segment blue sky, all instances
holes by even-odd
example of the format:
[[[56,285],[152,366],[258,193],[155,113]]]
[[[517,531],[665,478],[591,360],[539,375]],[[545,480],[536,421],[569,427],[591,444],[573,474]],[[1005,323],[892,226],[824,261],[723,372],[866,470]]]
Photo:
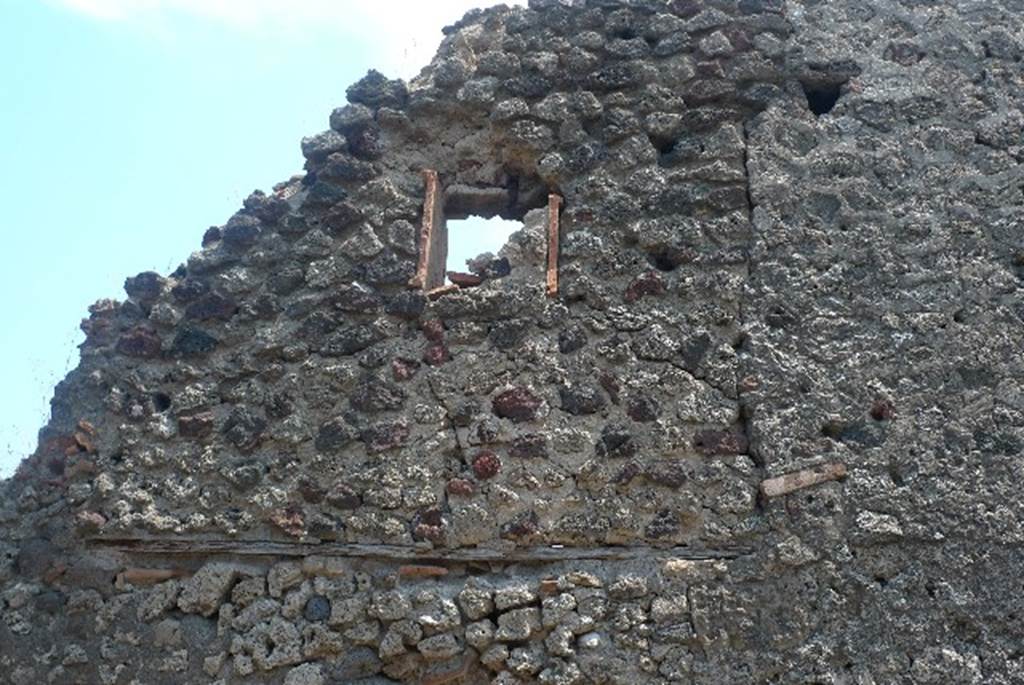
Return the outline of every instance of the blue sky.
[[[330,111],[344,102],[345,89],[372,67],[408,79],[427,63],[441,37],[440,29],[473,6],[497,3],[466,0],[407,1],[281,0],[0,0],[0,191],[0,232],[8,259],[0,272],[0,291],[6,306],[0,341],[0,475],[7,475],[35,447],[36,433],[46,420],[53,387],[78,362],[79,324],[90,304],[101,298],[123,299],[124,278],[148,269],[168,273],[198,248],[205,228],[223,223],[253,189],[267,189],[301,169],[300,138],[325,129]],[[500,245],[506,235],[492,228],[449,260],[452,267],[487,247],[487,236]]]

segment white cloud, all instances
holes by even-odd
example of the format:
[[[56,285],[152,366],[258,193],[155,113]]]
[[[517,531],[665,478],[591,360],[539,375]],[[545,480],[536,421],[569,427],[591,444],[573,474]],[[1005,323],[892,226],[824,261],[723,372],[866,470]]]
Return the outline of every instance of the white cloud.
[[[192,17],[240,30],[337,30],[340,39],[347,33],[372,37],[380,53],[378,60],[381,69],[405,77],[412,76],[429,61],[442,37],[440,28],[459,19],[469,9],[502,4],[491,0],[142,0],[48,0],[64,8],[96,19],[166,29],[165,24],[176,17]],[[505,4],[526,4],[526,0],[505,0]]]

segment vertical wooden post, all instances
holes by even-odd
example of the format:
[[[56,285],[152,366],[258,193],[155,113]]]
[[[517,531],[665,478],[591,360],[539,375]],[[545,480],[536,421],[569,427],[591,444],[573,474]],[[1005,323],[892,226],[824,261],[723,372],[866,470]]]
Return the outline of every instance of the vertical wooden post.
[[[409,282],[409,286],[426,290],[435,288],[443,283],[447,246],[447,239],[442,225],[444,221],[442,214],[441,200],[438,185],[438,175],[435,170],[425,169],[421,172],[425,183],[425,196],[423,208],[423,215],[418,242],[418,261],[416,273]],[[443,240],[443,245],[437,242]],[[440,265],[436,264],[440,258]]]
[[[549,194],[548,239],[548,252],[546,280],[548,297],[557,297],[559,288],[558,279],[558,269],[560,226],[560,210],[562,203],[562,197],[556,194]]]

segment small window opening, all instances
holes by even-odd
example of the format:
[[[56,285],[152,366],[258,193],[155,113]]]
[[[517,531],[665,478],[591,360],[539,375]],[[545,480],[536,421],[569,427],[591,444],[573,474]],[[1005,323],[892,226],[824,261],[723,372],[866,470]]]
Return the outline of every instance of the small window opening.
[[[485,187],[455,184],[444,189],[442,237],[446,240],[441,263],[444,267],[445,284],[472,288],[486,280],[507,276],[511,269],[509,261],[498,254],[513,233],[522,229],[526,213],[532,209],[545,207],[547,202],[547,186],[535,180],[512,176],[506,185]]]
[[[452,283],[464,287],[478,285],[484,280],[491,278],[499,278],[508,274],[510,270],[508,260],[499,257],[499,251],[508,241],[511,234],[522,229],[522,222],[493,217],[487,218],[476,215],[471,215],[463,219],[447,219],[448,241],[448,255],[446,271],[446,283]]]
[[[813,84],[804,83],[802,84],[809,108],[815,115],[819,117],[832,111],[841,95],[841,83],[835,83]]]

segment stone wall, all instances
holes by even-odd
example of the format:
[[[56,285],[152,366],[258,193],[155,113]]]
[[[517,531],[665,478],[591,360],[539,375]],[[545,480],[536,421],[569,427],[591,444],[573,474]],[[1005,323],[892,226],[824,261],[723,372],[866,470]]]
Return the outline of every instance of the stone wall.
[[[1019,580],[1024,508],[1016,492],[1024,453],[1024,139],[1024,2],[731,0],[534,0],[529,7],[474,11],[448,29],[436,59],[410,85],[370,72],[330,116],[330,129],[302,141],[306,172],[249,199],[178,271],[129,277],[126,302],[99,301],[90,311],[80,366],[60,384],[37,452],[0,488],[0,671],[13,683],[737,683],[1024,683],[1024,609]],[[523,225],[499,254],[476,259],[458,286],[437,289],[446,251],[444,218],[500,214]],[[546,293],[550,195],[561,198],[557,295]],[[435,217],[428,274],[417,280],[424,222]],[[437,201],[427,198],[424,171],[438,173]]]

